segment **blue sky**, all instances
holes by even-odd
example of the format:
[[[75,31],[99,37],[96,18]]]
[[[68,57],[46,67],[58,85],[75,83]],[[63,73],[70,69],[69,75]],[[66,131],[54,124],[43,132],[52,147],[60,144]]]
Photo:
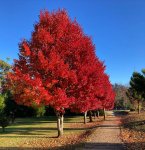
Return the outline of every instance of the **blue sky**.
[[[72,19],[76,18],[86,34],[92,37],[93,42],[96,46],[96,54],[101,60],[105,62],[106,68],[106,72],[110,75],[110,79],[112,83],[117,83],[128,84],[130,78],[133,71],[139,71],[143,68],[145,68],[145,0],[54,0],[1,0],[0,3],[0,59],[4,59],[9,56],[11,59],[10,63],[12,63],[13,59],[18,58],[18,43],[24,38],[29,39],[33,30],[33,26],[38,19],[38,17],[40,10],[45,9],[50,10],[48,11],[56,10],[59,8],[64,8],[68,11],[69,15]]]

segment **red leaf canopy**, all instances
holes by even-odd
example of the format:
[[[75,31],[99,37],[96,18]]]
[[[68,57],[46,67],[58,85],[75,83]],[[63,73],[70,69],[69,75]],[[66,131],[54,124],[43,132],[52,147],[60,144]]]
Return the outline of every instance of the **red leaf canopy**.
[[[19,59],[14,62],[13,72],[8,75],[9,85],[13,93],[15,99],[17,103],[29,106],[36,105],[51,105],[55,110],[60,112],[64,112],[65,108],[71,107],[71,109],[75,111],[84,112],[88,110],[95,109],[101,107],[102,102],[102,97],[105,98],[100,94],[104,93],[106,82],[103,82],[104,70],[105,68],[102,62],[96,57],[95,52],[95,48],[92,42],[91,38],[84,34],[83,31],[76,21],[72,21],[68,16],[66,10],[59,10],[59,11],[50,13],[46,11],[40,13],[39,22],[35,24],[34,30],[32,34],[30,41],[24,40],[19,44],[20,53],[19,51]],[[109,79],[107,84],[110,84]],[[108,97],[105,99],[109,99]],[[113,102],[111,101],[109,104]]]

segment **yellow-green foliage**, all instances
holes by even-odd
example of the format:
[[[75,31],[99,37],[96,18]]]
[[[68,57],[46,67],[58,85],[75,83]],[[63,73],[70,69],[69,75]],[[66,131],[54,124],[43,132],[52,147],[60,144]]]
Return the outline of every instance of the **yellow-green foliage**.
[[[2,113],[5,106],[4,99],[5,99],[3,95],[0,95],[0,113]]]

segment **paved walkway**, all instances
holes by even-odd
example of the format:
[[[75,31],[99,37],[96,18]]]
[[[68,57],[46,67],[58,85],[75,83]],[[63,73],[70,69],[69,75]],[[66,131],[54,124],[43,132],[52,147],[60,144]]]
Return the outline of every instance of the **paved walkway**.
[[[114,115],[112,111],[111,111],[109,112],[108,113],[108,117],[107,115],[106,121],[103,122],[99,127],[95,129],[94,133],[88,137],[88,139],[86,143],[84,143],[84,147],[82,148],[78,148],[75,150],[123,150],[123,144],[119,136],[120,136],[120,129],[119,125],[120,123],[120,119]]]

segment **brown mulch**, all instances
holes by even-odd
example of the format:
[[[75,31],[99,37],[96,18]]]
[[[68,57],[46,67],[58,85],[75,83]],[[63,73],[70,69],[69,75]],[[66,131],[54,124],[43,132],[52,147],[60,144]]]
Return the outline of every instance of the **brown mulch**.
[[[128,129],[122,129],[121,133],[123,141],[124,141],[125,144],[126,142],[126,148],[129,150],[145,150],[145,133],[141,132]]]
[[[121,133],[122,139],[126,144],[126,148],[129,150],[145,150],[145,131],[141,128],[143,121],[144,123],[145,117],[145,113],[141,113],[140,115],[136,114],[132,114],[127,116],[123,119],[124,128],[122,128]]]

